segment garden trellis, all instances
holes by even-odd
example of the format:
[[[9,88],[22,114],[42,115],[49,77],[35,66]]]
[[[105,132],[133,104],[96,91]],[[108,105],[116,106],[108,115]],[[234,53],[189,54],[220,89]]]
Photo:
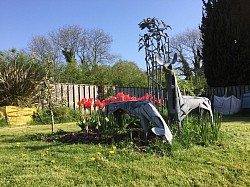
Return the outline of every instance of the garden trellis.
[[[162,64],[157,63],[157,58],[163,58],[165,62],[170,62],[169,42],[169,38],[167,33],[166,32],[167,29],[171,27],[161,20],[160,20],[156,18],[148,18],[143,20],[143,21],[139,23],[139,28],[140,26],[141,30],[147,29],[146,33],[142,35],[140,35],[139,44],[139,51],[144,48],[145,50],[145,58],[147,70],[148,80],[148,93],[151,95],[155,98],[160,99],[165,98],[164,94],[163,75],[163,68]]]

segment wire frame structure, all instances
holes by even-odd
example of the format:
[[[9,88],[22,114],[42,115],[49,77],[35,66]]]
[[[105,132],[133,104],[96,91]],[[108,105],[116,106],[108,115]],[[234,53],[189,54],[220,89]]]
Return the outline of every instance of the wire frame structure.
[[[165,99],[164,92],[163,79],[164,81],[163,72],[164,64],[170,62],[169,41],[169,37],[167,34],[167,29],[171,27],[161,20],[157,18],[147,18],[142,21],[138,24],[141,30],[145,30],[146,33],[140,35],[139,44],[139,51],[143,49],[145,50],[145,58],[147,70],[148,82],[148,90],[149,94],[158,99]]]

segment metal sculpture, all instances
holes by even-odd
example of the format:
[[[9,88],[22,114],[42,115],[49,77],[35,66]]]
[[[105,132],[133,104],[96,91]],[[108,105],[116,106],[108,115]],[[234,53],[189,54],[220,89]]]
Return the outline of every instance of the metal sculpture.
[[[149,122],[150,122],[155,126],[151,129],[156,135],[161,136],[165,136],[167,140],[171,145],[172,141],[172,134],[163,118],[162,117],[155,107],[151,103],[150,101],[145,100],[143,101],[132,101],[116,102],[112,102],[108,104],[105,108],[105,110],[106,116],[112,113],[116,116],[118,122],[121,126],[121,114],[124,112],[130,115],[140,119],[140,122],[143,128],[145,141],[147,141],[147,137],[149,126]]]
[[[175,74],[172,69],[172,65],[177,61],[177,54],[174,54],[172,62],[170,58],[169,43],[169,38],[166,32],[167,28],[172,28],[163,22],[163,21],[156,18],[148,18],[140,22],[139,26],[142,30],[147,29],[147,33],[140,36],[139,45],[139,51],[143,48],[145,48],[145,59],[147,68],[148,82],[149,93],[153,95],[157,99],[161,98],[165,98],[167,102],[168,118],[168,124],[171,128],[174,117],[177,116],[178,125],[179,133],[181,133],[182,126],[181,125],[181,121],[193,110],[198,107],[202,110],[206,110],[209,111],[213,124],[213,115],[209,99],[202,97],[182,96],[179,88],[177,82]],[[166,90],[167,94],[164,96],[163,92],[164,88],[162,81],[162,75],[163,71],[165,74],[166,86]]]
[[[175,116],[177,117],[178,127],[179,133],[181,133],[182,126],[181,123],[184,118],[193,110],[197,108],[199,109],[201,117],[204,111],[208,111],[210,115],[212,127],[213,127],[213,114],[210,100],[209,99],[205,97],[187,96],[182,96],[182,95],[179,88],[175,74],[175,73],[172,69],[172,68],[171,64],[165,63],[164,62],[159,56],[156,61],[160,64],[163,64],[166,77],[166,81],[167,85],[166,84],[168,102],[167,106],[168,110],[168,124],[171,128]]]

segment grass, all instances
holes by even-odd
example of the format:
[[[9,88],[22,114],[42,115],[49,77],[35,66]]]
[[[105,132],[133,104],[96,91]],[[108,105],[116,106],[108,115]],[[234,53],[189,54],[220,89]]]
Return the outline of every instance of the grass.
[[[160,156],[146,148],[144,152],[136,152],[133,146],[120,146],[92,144],[74,143],[71,144],[58,141],[49,142],[37,140],[32,138],[42,134],[49,134],[51,130],[49,125],[26,126],[12,127],[4,127],[0,128],[0,186],[77,186],[250,186],[250,117],[242,117],[236,116],[225,118],[222,124],[222,137],[220,141],[213,145],[205,147],[195,145],[187,149],[182,148],[175,140],[170,154],[166,156]],[[61,130],[69,132],[79,131],[80,129],[75,123],[57,124],[55,131]]]

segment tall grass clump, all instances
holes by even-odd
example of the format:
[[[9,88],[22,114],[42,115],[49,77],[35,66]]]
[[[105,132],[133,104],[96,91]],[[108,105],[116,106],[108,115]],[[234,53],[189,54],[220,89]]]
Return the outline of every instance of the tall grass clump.
[[[218,141],[219,141],[220,136],[220,132],[222,119],[222,115],[220,114],[215,114],[214,117],[214,123],[211,122],[211,120],[210,116],[206,115],[204,115],[201,119],[197,116],[192,115],[188,116],[184,121],[183,119],[182,125],[183,129],[182,130],[182,134],[179,136],[175,136],[176,141],[178,142],[184,147],[188,148],[194,145],[209,146],[207,145],[212,144]]]

